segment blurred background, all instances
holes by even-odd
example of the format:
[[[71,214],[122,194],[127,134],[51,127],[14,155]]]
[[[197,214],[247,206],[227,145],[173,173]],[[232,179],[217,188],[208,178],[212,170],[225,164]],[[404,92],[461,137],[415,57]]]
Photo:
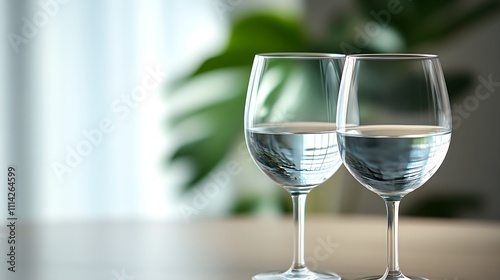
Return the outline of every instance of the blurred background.
[[[435,53],[439,55],[448,85],[454,120],[452,143],[446,159],[438,172],[426,185],[406,197],[401,210],[404,215],[493,220],[500,220],[500,177],[498,169],[500,130],[496,123],[500,118],[500,2],[491,0],[471,1],[422,1],[400,0],[368,1],[326,0],[294,1],[206,0],[169,1],[70,0],[17,1],[1,0],[0,5],[0,30],[3,40],[0,46],[1,154],[2,168],[15,167],[17,179],[17,215],[25,220],[46,221],[130,219],[191,221],[198,218],[240,215],[283,215],[290,211],[289,196],[259,171],[248,155],[243,137],[243,107],[253,55],[260,52],[295,51],[350,53],[393,52]],[[381,199],[358,184],[343,167],[327,183],[314,190],[308,198],[308,214],[355,213],[382,215],[386,212]],[[0,194],[0,205],[6,204],[7,194],[4,190]],[[0,213],[7,217],[7,207],[1,206]]]

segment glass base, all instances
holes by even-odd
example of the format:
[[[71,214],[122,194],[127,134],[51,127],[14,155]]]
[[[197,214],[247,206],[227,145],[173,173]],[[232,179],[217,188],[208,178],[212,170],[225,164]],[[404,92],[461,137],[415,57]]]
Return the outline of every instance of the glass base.
[[[274,272],[264,273],[253,276],[252,280],[341,280],[340,276],[334,273],[322,273],[310,271],[309,270],[297,271],[290,270],[285,272]]]
[[[406,276],[402,274],[395,276],[384,275],[378,276],[373,276],[364,278],[360,278],[356,280],[429,280],[429,279],[421,277],[413,276]]]

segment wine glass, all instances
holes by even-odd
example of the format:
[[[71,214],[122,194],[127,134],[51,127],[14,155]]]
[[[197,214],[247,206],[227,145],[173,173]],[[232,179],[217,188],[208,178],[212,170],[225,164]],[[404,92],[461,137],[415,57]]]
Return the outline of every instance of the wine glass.
[[[383,276],[364,278],[365,279],[426,279],[419,277],[407,277],[402,274],[398,260],[398,209],[402,198],[422,185],[435,173],[445,158],[451,138],[452,118],[446,86],[438,56],[423,54],[365,54],[365,55],[347,55],[340,88],[337,115],[337,129],[338,145],[342,160],[349,171],[364,187],[377,194],[385,201],[387,212],[387,268]]]
[[[245,136],[247,147],[256,165],[271,179],[288,192],[292,196],[294,231],[294,254],[292,266],[285,272],[273,272],[255,275],[253,280],[290,279],[341,279],[338,275],[331,273],[322,273],[310,271],[305,264],[304,255],[304,221],[306,196],[314,188],[328,179],[337,171],[341,164],[337,146],[336,127],[336,105],[342,70],[345,56],[337,54],[311,53],[271,53],[255,55],[248,90],[245,109]]]

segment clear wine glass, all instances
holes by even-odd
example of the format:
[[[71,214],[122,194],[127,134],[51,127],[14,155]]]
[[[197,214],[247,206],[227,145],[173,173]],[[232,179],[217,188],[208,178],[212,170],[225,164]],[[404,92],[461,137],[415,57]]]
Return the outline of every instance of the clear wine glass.
[[[337,129],[338,145],[342,160],[349,171],[362,185],[385,200],[387,212],[387,268],[383,276],[371,277],[363,279],[426,279],[419,277],[407,277],[402,274],[398,260],[398,211],[400,202],[403,197],[422,185],[433,176],[445,158],[451,138],[452,118],[446,86],[438,56],[419,54],[366,54],[366,55],[347,55],[340,88],[337,115]]]
[[[336,131],[336,104],[345,55],[335,54],[311,53],[271,53],[255,55],[248,90],[245,111],[245,136],[248,149],[257,166],[271,179],[291,194],[293,205],[294,239],[294,254],[292,266],[285,272],[273,272],[255,275],[253,280],[290,279],[341,279],[337,274],[313,272],[307,268],[304,258],[304,221],[306,196],[311,190],[331,177],[342,164],[338,153]]]

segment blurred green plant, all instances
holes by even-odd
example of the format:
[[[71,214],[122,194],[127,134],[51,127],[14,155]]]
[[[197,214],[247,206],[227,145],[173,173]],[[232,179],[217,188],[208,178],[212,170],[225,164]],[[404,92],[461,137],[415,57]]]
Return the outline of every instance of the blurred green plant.
[[[308,36],[304,19],[296,15],[285,15],[271,12],[252,14],[238,19],[233,23],[226,46],[221,53],[207,59],[194,71],[175,82],[169,93],[175,95],[194,83],[199,83],[197,90],[203,95],[225,96],[222,99],[192,110],[185,111],[173,118],[168,125],[170,130],[192,120],[202,120],[209,128],[203,136],[195,139],[186,139],[167,160],[170,164],[185,159],[191,164],[192,172],[183,189],[186,193],[194,188],[232,151],[239,140],[243,139],[243,114],[247,86],[254,54],[268,52],[327,52],[334,53],[417,52],[422,45],[443,41],[469,25],[499,10],[500,2],[496,0],[483,1],[471,7],[464,9],[459,1],[450,0],[432,1],[400,1],[399,13],[393,13],[389,6],[391,1],[356,1],[358,8],[351,13],[333,19],[329,24],[328,31],[318,40]],[[475,74],[466,69],[457,72],[445,71],[450,98],[455,98],[464,92],[472,83]],[[237,212],[249,212],[253,210],[252,202],[247,198],[241,197],[232,208]],[[211,75],[217,76],[220,86],[209,86],[200,81]],[[282,209],[289,209],[286,200]]]

